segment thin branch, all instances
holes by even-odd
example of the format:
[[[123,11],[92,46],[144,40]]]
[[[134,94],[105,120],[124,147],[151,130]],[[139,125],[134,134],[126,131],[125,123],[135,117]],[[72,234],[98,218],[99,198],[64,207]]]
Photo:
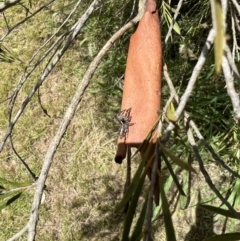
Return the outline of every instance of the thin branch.
[[[192,147],[196,158],[199,164],[200,169],[208,185],[211,189],[228,209],[234,214],[236,218],[240,219],[240,213],[236,212],[229,202],[223,197],[219,191],[215,186],[210,177],[204,166],[203,160],[202,159],[200,155],[195,141],[192,133],[190,129],[188,131],[188,140]]]
[[[184,110],[188,100],[192,92],[197,79],[201,71],[206,60],[206,57],[210,49],[214,39],[215,33],[213,29],[211,29],[208,36],[204,46],[196,64],[194,68],[191,76],[186,89],[183,95],[182,96],[177,109],[176,110],[175,114],[177,118],[179,118]],[[171,130],[175,129],[174,128],[174,126],[171,122],[166,129],[166,133],[162,139],[163,142],[165,142],[165,139],[169,137]]]
[[[60,143],[62,138],[68,127],[82,98],[86,88],[88,87],[91,78],[102,59],[107,53],[112,46],[115,41],[123,35],[126,31],[137,23],[141,17],[139,13],[134,19],[124,26],[116,33],[112,36],[94,59],[85,73],[82,80],[75,93],[70,104],[65,113],[64,117],[56,134],[49,146],[49,147],[45,156],[41,172],[38,179],[36,191],[34,197],[30,219],[28,241],[33,241],[36,234],[36,227],[38,220],[38,214],[40,203],[41,198],[44,188],[46,179],[55,153]],[[97,5],[100,1],[99,0],[95,0],[84,14],[89,16],[95,9]],[[73,35],[74,34],[78,31],[74,31]]]
[[[236,65],[233,57],[230,50],[229,46],[226,43],[225,47],[225,51],[228,62],[231,67],[234,76],[237,80],[240,87],[240,74]],[[238,50],[237,51],[238,53]]]
[[[226,84],[228,95],[229,95],[232,102],[233,109],[235,116],[236,120],[237,119],[239,123],[240,121],[240,102],[238,93],[235,90],[234,85],[234,81],[229,64],[227,59],[226,56],[223,56],[222,63],[223,74],[224,74]]]
[[[7,29],[9,29],[9,27],[4,11],[2,14],[6,25]]]
[[[234,18],[236,27],[239,33],[240,33],[240,26],[239,19],[237,17],[235,9],[234,12]]]
[[[0,5],[0,12],[2,12],[6,10],[8,8],[14,5],[16,5],[22,0],[8,0],[6,1]]]
[[[19,187],[12,189],[8,190],[4,191],[6,190],[1,191],[1,195],[4,194],[8,194],[16,192],[24,191],[24,190],[32,188],[36,186],[35,182],[31,184],[31,185],[23,187]]]
[[[169,38],[171,35],[173,28],[174,25],[179,14],[180,10],[182,6],[183,0],[180,0],[178,3],[177,8],[174,15],[174,18],[173,18],[167,34],[165,38],[165,44],[167,43]]]
[[[236,0],[231,0],[234,6],[235,6],[235,9],[238,13],[240,17],[240,6],[237,2]]]
[[[233,7],[234,6],[230,5],[230,10],[231,22],[232,34],[233,42],[232,55],[233,57],[232,58],[234,63],[235,55],[236,53],[237,57],[237,61],[239,61],[239,51],[238,53],[239,47],[237,43],[236,28],[235,24],[236,18],[235,19],[236,15],[234,9],[233,11]],[[226,46],[225,49],[226,51]],[[229,58],[228,59],[229,61]]]
[[[29,223],[27,223],[27,225],[21,230],[9,239],[6,241],[14,241],[21,237],[28,229]]]
[[[12,135],[10,135],[10,141],[11,147],[14,153],[18,158],[27,170],[31,176],[34,181],[38,180],[37,179],[36,175],[33,172],[29,167],[25,161],[23,159],[18,153],[14,146],[12,138]]]

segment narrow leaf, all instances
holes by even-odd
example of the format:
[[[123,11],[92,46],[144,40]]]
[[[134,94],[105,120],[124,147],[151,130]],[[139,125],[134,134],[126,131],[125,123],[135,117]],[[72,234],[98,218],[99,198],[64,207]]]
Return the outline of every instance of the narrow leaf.
[[[142,236],[142,230],[145,218],[147,208],[148,200],[148,196],[149,192],[147,192],[147,193],[144,204],[143,205],[141,212],[136,225],[132,235],[130,241],[133,241],[140,240]]]
[[[160,193],[161,195],[162,207],[164,219],[166,233],[167,239],[167,241],[176,241],[175,231],[173,225],[171,217],[171,212],[170,214],[169,206],[165,193],[161,178],[159,178]]]
[[[202,241],[236,241],[240,240],[240,233],[238,232],[234,233],[228,233],[214,236],[214,237],[207,238]]]
[[[123,241],[129,240],[129,238],[128,238],[132,222],[137,207],[137,203],[139,198],[140,197],[143,186],[148,169],[148,166],[147,166],[144,171],[142,175],[138,181],[138,184],[136,189],[131,200],[127,214],[125,220],[123,233],[122,240]]]
[[[4,203],[2,204],[0,204],[0,210],[1,210],[10,205],[10,204],[16,200],[21,196],[22,192],[19,193]]]
[[[124,208],[127,203],[128,203],[137,187],[138,186],[140,177],[143,171],[144,167],[146,164],[147,160],[146,160],[149,154],[151,146],[151,143],[149,143],[149,144],[146,151],[143,156],[142,160],[134,176],[132,181],[123,198],[120,203],[116,206],[116,212],[118,212]]]
[[[238,219],[235,215],[235,214],[231,212],[228,210],[227,210],[220,208],[208,205],[199,204],[200,207],[207,210],[215,213],[218,214],[222,215],[226,217]],[[240,213],[238,213],[239,214],[240,216]]]
[[[169,157],[171,160],[183,169],[188,171],[192,171],[196,173],[196,172],[193,167],[189,164],[183,161],[179,158],[170,152],[168,149],[164,148],[162,144],[160,142],[161,149],[165,155]]]
[[[16,195],[14,194],[19,193],[19,189],[18,191],[5,193],[6,194],[0,194],[0,200],[2,200],[11,196]]]
[[[13,187],[24,187],[28,186],[32,184],[31,182],[27,182],[21,183],[9,181],[5,179],[0,177],[0,183],[9,185]]]
[[[181,185],[178,180],[169,162],[167,159],[167,158],[163,153],[162,156],[170,173],[173,179],[175,184],[176,184],[177,187],[179,192],[180,192],[181,195],[186,196],[183,190]]]
[[[171,175],[170,175],[167,180],[164,186],[164,189],[165,193],[168,193],[172,185],[173,181],[173,179]],[[160,198],[159,205],[156,207],[155,208],[153,214],[152,222],[153,221],[154,221],[158,215],[162,207],[162,202]],[[178,167],[177,165],[174,169],[174,172],[176,172],[178,168]]]

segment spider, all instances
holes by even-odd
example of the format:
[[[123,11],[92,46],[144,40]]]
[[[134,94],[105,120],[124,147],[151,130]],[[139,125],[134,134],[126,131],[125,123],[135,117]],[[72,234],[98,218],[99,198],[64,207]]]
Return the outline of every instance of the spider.
[[[135,123],[130,123],[132,117],[130,116],[131,108],[127,109],[126,109],[122,111],[118,114],[117,113],[117,118],[119,122],[121,125],[119,129],[119,134],[118,134],[120,139],[121,139],[127,136],[127,135],[129,131],[129,126],[133,125]]]

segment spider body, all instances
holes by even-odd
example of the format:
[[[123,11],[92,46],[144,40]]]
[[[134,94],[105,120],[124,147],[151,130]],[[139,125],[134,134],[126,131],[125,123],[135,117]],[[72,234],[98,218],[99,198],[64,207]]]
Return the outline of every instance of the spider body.
[[[127,109],[126,109],[120,112],[117,116],[117,118],[121,126],[120,125],[119,132],[119,137],[120,139],[125,138],[126,138],[127,135],[129,131],[129,126],[133,125],[135,123],[130,123],[131,121],[131,115],[130,117],[131,108]]]

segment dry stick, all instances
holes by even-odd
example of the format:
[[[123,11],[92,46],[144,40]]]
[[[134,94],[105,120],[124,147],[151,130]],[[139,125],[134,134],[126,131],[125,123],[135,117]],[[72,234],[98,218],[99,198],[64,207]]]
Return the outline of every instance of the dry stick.
[[[91,63],[88,69],[85,73],[81,83],[80,83],[70,104],[65,113],[65,115],[60,126],[49,147],[45,156],[42,168],[37,184],[36,192],[35,192],[30,219],[29,232],[28,241],[33,241],[36,234],[36,227],[38,220],[38,212],[42,195],[44,188],[46,179],[55,153],[68,126],[69,125],[82,98],[85,90],[88,86],[91,78],[102,59],[107,53],[112,46],[115,41],[123,35],[126,31],[137,23],[141,17],[139,13],[134,19],[121,28],[118,32],[114,34],[101,50]],[[93,3],[98,2],[97,0]]]
[[[229,202],[223,197],[219,191],[215,186],[212,181],[209,175],[204,166],[203,160],[202,159],[200,155],[195,141],[192,133],[190,129],[189,128],[187,135],[188,133],[188,140],[192,147],[197,160],[199,164],[200,169],[208,185],[211,189],[217,196],[222,202],[224,204],[225,204],[228,209],[234,214],[236,218],[240,219],[240,213],[236,212]]]
[[[35,174],[30,168],[24,160],[19,154],[15,148],[12,138],[12,132],[9,139],[10,139],[10,144],[12,149],[14,153],[18,158],[27,170],[31,176],[34,182],[38,179],[37,178]]]
[[[9,239],[6,241],[14,241],[21,237],[28,229],[28,227],[29,223],[26,223],[28,224],[17,233]]]
[[[235,6],[235,9],[238,13],[240,17],[240,6],[237,2],[236,0],[231,0],[234,6]]]
[[[165,38],[165,44],[166,44],[168,40],[171,35],[172,30],[176,20],[180,11],[183,1],[184,0],[180,0],[178,3],[177,8],[174,15],[174,18],[173,18],[167,34]]]
[[[238,121],[240,124],[240,102],[238,93],[235,91],[234,84],[234,79],[232,75],[228,60],[227,60],[226,56],[223,56],[222,63],[223,74],[224,74],[226,84],[228,95],[229,95],[232,102],[233,110],[235,114],[235,117]]]
[[[236,27],[239,33],[240,33],[240,29],[239,18],[238,20],[237,16],[235,12],[235,9],[234,12],[234,18]]]
[[[208,36],[204,46],[196,64],[194,68],[191,76],[186,89],[183,95],[182,96],[177,109],[176,110],[175,114],[177,118],[179,118],[184,110],[188,100],[196,82],[198,76],[201,70],[202,69],[206,59],[206,57],[209,51],[214,39],[215,33],[213,29],[211,29]],[[170,133],[174,128],[174,126],[171,122],[166,129],[166,132],[163,138],[162,139],[163,142],[167,141],[170,135]]]
[[[22,0],[10,0],[6,1],[0,5],[0,12],[2,12],[8,8],[14,5],[15,5],[21,1]]]
[[[232,5],[230,5],[231,24],[232,32],[233,43],[232,52],[232,57],[233,55],[232,59],[234,60],[236,55],[238,62],[239,60],[239,51],[238,53],[239,47],[237,43],[236,28],[235,24],[236,25],[235,21],[236,21],[235,15],[235,11],[233,9]],[[229,60],[229,57],[228,60],[232,68],[232,65]],[[225,44],[225,52],[226,50],[226,42]],[[229,47],[227,46],[229,50],[230,51]],[[239,79],[239,83],[240,85],[240,81]]]

